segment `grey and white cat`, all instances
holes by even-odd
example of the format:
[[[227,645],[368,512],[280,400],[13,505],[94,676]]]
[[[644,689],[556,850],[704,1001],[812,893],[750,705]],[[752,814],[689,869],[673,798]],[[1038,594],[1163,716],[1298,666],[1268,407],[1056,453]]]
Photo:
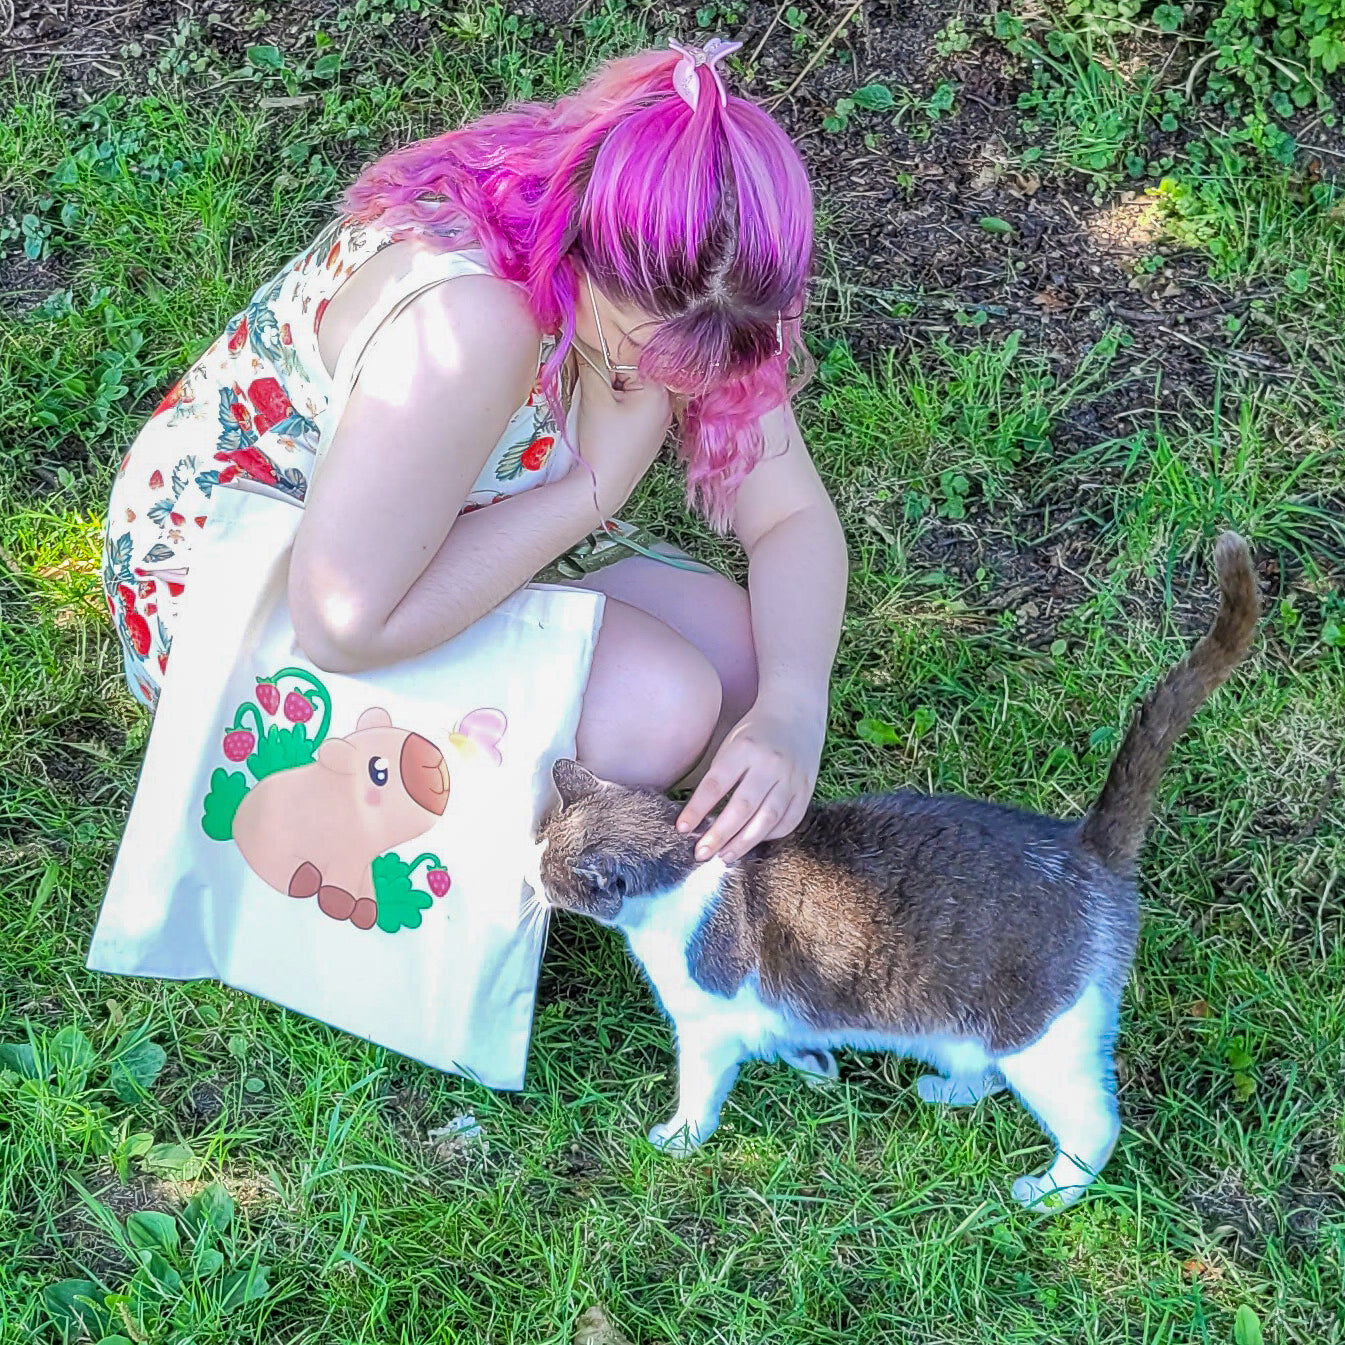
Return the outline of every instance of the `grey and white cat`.
[[[917,1081],[927,1102],[966,1106],[1008,1087],[1053,1138],[1058,1151],[1045,1174],[1021,1176],[1012,1188],[1018,1202],[1059,1206],[1076,1199],[1108,1161],[1119,1131],[1111,1058],[1120,996],[1131,965],[1140,918],[1135,870],[1157,785],[1170,750],[1206,697],[1224,681],[1251,645],[1259,610],[1256,583],[1246,543],[1230,532],[1219,539],[1214,557],[1222,596],[1214,626],[1141,704],[1094,807],[1080,820],[1068,822],[967,798],[904,792],[815,805],[792,836],[762,845],[734,865],[694,860],[695,836],[677,833],[678,806],[660,795],[606,784],[572,761],[557,762],[552,775],[562,800],[539,834],[537,882],[551,906],[586,915],[622,931],[675,1029],[679,1083],[677,1111],[649,1134],[652,1144],[686,1154],[712,1134],[742,1061],[776,1057],[813,1072],[834,1075],[837,1046],[892,1051],[924,1060],[936,1070]]]

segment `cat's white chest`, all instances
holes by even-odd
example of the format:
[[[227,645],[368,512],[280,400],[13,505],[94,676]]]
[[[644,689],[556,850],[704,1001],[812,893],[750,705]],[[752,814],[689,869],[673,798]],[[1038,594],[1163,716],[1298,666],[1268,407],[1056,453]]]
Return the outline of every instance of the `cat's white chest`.
[[[676,1027],[719,1020],[737,1036],[748,1054],[773,1054],[778,1044],[789,1035],[781,1014],[763,1003],[750,980],[732,997],[713,994],[697,984],[689,971],[688,948],[718,896],[727,870],[717,858],[697,867],[676,889],[628,904],[619,924],[635,957],[642,964],[662,1008]]]

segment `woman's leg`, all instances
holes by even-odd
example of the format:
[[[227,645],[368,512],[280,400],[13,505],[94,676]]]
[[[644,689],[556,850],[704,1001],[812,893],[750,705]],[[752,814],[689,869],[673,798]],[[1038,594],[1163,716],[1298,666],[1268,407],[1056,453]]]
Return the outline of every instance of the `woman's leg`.
[[[723,575],[688,572],[637,556],[602,569],[581,583],[606,594],[608,602],[579,725],[578,749],[583,762],[602,777],[626,784],[667,788],[685,778],[746,712],[756,696],[756,667],[747,594]]]

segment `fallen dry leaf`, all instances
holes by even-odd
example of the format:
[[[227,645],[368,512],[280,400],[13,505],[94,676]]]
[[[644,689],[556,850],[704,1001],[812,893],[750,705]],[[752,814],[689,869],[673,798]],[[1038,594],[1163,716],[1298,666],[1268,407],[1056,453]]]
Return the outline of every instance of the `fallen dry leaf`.
[[[1206,1001],[1202,999],[1198,999],[1193,1001],[1190,1007],[1190,1016],[1202,1019],[1209,1017],[1210,1013],[1210,1007]]]
[[[573,1345],[632,1345],[631,1341],[611,1323],[602,1307],[595,1305],[582,1314],[578,1320],[573,1339]]]
[[[1068,303],[1058,292],[1049,289],[1041,292],[1033,297],[1032,303],[1053,311],[1058,311],[1067,307]]]
[[[1195,1258],[1191,1258],[1184,1262],[1182,1268],[1184,1275],[1189,1279],[1193,1281],[1198,1278],[1213,1281],[1217,1281],[1223,1278],[1224,1272],[1222,1267],[1214,1266]]]

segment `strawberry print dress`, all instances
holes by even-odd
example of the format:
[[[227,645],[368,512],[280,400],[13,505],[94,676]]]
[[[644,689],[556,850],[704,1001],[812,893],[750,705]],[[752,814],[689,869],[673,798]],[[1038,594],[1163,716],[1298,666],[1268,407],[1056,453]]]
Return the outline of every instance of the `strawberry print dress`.
[[[333,428],[324,417],[334,389],[318,350],[318,332],[330,298],[361,264],[394,240],[390,232],[346,219],[334,222],[312,246],[257,291],[247,306],[163,399],[123,459],[110,498],[102,575],[109,609],[123,649],[125,674],[133,696],[153,710],[169,660],[175,626],[189,585],[192,550],[207,525],[216,491],[243,489],[302,502],[318,451]],[[464,504],[465,513],[565,475],[573,461],[538,386],[514,415]],[[488,271],[483,258],[466,252],[445,252],[427,259],[435,280]],[[539,369],[552,352],[549,338],[539,352]]]

